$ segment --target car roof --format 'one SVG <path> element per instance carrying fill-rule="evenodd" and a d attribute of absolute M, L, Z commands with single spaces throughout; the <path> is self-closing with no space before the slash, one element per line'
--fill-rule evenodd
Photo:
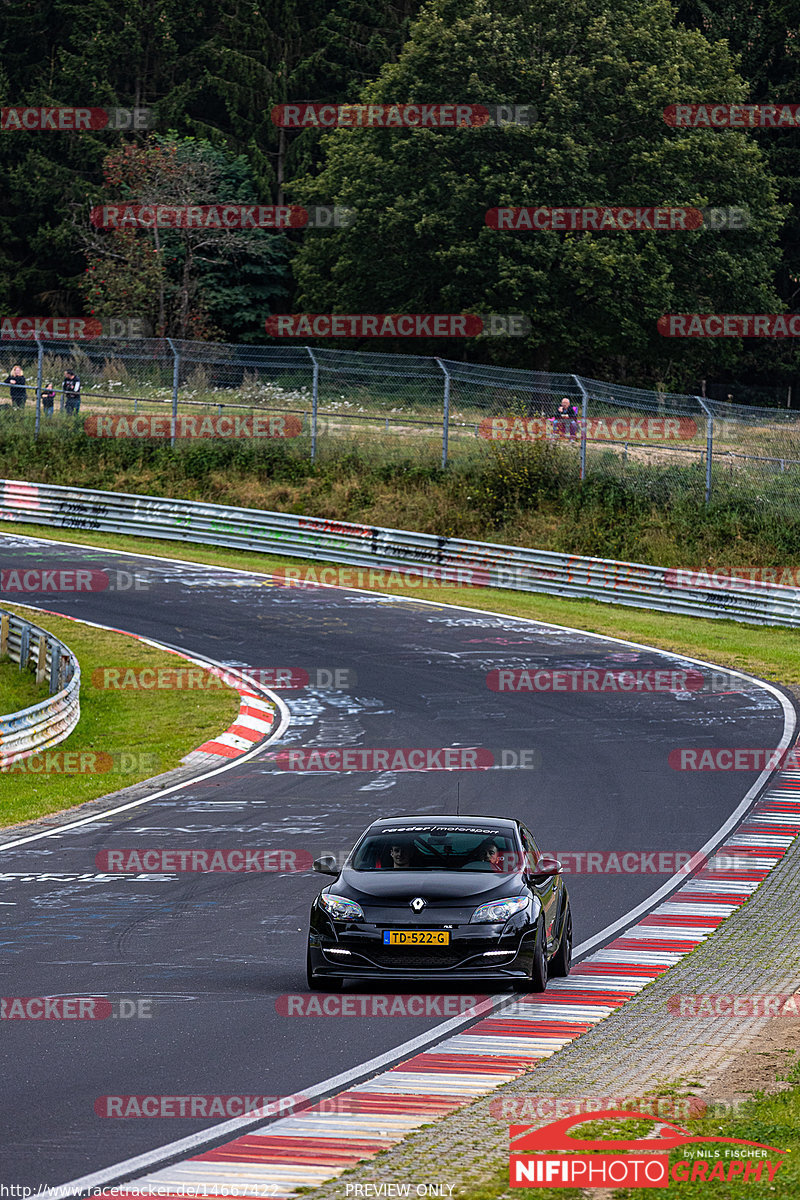
<path fill-rule="evenodd" d="M 519 823 L 516 819 L 482 814 L 462 814 L 455 816 L 451 814 L 418 814 L 416 815 L 401 815 L 378 819 L 369 826 L 370 831 L 379 832 L 384 829 L 404 827 L 419 829 L 446 826 L 453 829 L 462 828 L 466 831 L 479 823 L 498 829 L 502 827 L 517 827 Z"/>

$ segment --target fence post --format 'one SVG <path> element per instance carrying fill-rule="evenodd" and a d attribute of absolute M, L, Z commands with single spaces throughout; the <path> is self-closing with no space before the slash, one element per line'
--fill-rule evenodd
<path fill-rule="evenodd" d="M 40 425 L 43 364 L 43 345 L 38 335 L 36 336 L 37 352 L 37 373 L 35 428 L 34 435 L 35 439 L 38 438 Z"/>
<path fill-rule="evenodd" d="M 710 502 L 712 488 L 712 474 L 713 442 L 714 424 L 713 415 L 711 411 L 703 398 L 695 396 L 695 398 L 701 406 L 706 416 L 707 425 L 706 430 L 707 435 L 706 440 L 706 471 L 705 494 L 705 503 L 707 506 Z"/>
<path fill-rule="evenodd" d="M 311 445 L 311 461 L 315 463 L 317 451 L 318 396 L 319 384 L 319 365 L 313 351 L 310 347 L 306 346 L 305 349 L 308 353 L 312 361 L 313 366 L 312 389 Z"/>
<path fill-rule="evenodd" d="M 580 378 L 573 374 L 572 376 L 582 396 L 581 442 L 580 443 L 580 479 L 582 483 L 585 479 L 586 475 L 586 437 L 588 418 L 588 394 Z"/>
<path fill-rule="evenodd" d="M 442 470 L 447 466 L 448 458 L 449 432 L 450 398 L 450 387 L 451 377 L 444 364 L 440 358 L 435 358 L 436 362 L 444 374 L 443 420 L 442 435 Z"/>
<path fill-rule="evenodd" d="M 171 432 L 170 445 L 174 448 L 176 437 L 177 421 L 180 356 L 171 338 L 166 338 L 167 341 L 173 354 L 173 375 L 172 408 Z"/>

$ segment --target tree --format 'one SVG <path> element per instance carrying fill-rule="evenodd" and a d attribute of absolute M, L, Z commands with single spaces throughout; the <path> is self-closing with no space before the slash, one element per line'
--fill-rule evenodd
<path fill-rule="evenodd" d="M 414 24 L 397 64 L 388 66 L 361 97 L 370 103 L 458 101 L 533 104 L 540 113 L 536 125 L 455 129 L 344 129 L 325 134 L 326 165 L 316 178 L 300 180 L 291 195 L 307 205 L 326 198 L 357 210 L 357 222 L 336 234 L 307 240 L 297 257 L 298 308 L 306 311 L 423 312 L 525 312 L 533 319 L 529 339 L 484 344 L 487 357 L 539 367 L 677 381 L 711 358 L 734 359 L 736 349 L 729 342 L 677 343 L 659 337 L 656 318 L 671 311 L 775 311 L 778 300 L 771 283 L 778 259 L 776 239 L 781 220 L 775 186 L 758 147 L 743 132 L 670 129 L 663 119 L 663 108 L 677 101 L 742 100 L 745 90 L 725 47 L 675 25 L 669 0 L 556 0 L 535 10 L 522 0 L 495 11 L 486 0 L 431 0 Z M 500 233 L 485 226 L 484 212 L 494 206 L 741 205 L 755 213 L 753 227 L 742 233 Z M 451 342 L 449 353 L 465 353 Z"/>
<path fill-rule="evenodd" d="M 285 235 L 254 231 L 201 228 L 171 229 L 125 229 L 107 232 L 77 226 L 86 248 L 89 263 L 83 290 L 96 315 L 144 317 L 160 336 L 211 337 L 252 340 L 261 336 L 264 318 L 277 299 L 285 296 L 288 271 L 288 247 Z M 120 199 L 128 204 L 162 204 L 180 206 L 226 203 L 254 204 L 254 182 L 245 158 L 234 158 L 204 141 L 173 136 L 166 138 L 151 137 L 143 147 L 125 143 L 104 160 L 105 192 L 97 201 L 103 205 Z"/>

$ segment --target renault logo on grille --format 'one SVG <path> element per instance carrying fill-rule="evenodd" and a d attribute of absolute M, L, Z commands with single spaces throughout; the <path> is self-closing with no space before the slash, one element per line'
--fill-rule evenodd
<path fill-rule="evenodd" d="M 410 902 L 410 906 L 415 913 L 420 913 L 426 905 L 426 901 L 420 897 L 416 897 Z"/>

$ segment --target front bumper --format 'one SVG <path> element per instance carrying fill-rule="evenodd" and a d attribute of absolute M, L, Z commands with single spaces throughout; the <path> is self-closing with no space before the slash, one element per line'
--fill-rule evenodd
<path fill-rule="evenodd" d="M 363 926 L 349 926 L 346 932 L 333 936 L 311 932 L 309 939 L 309 961 L 315 975 L 329 978 L 415 980 L 522 979 L 530 976 L 535 940 L 535 930 L 516 931 L 501 937 L 502 927 L 488 926 L 453 929 L 449 947 L 387 947 L 382 943 L 382 928 Z"/>

